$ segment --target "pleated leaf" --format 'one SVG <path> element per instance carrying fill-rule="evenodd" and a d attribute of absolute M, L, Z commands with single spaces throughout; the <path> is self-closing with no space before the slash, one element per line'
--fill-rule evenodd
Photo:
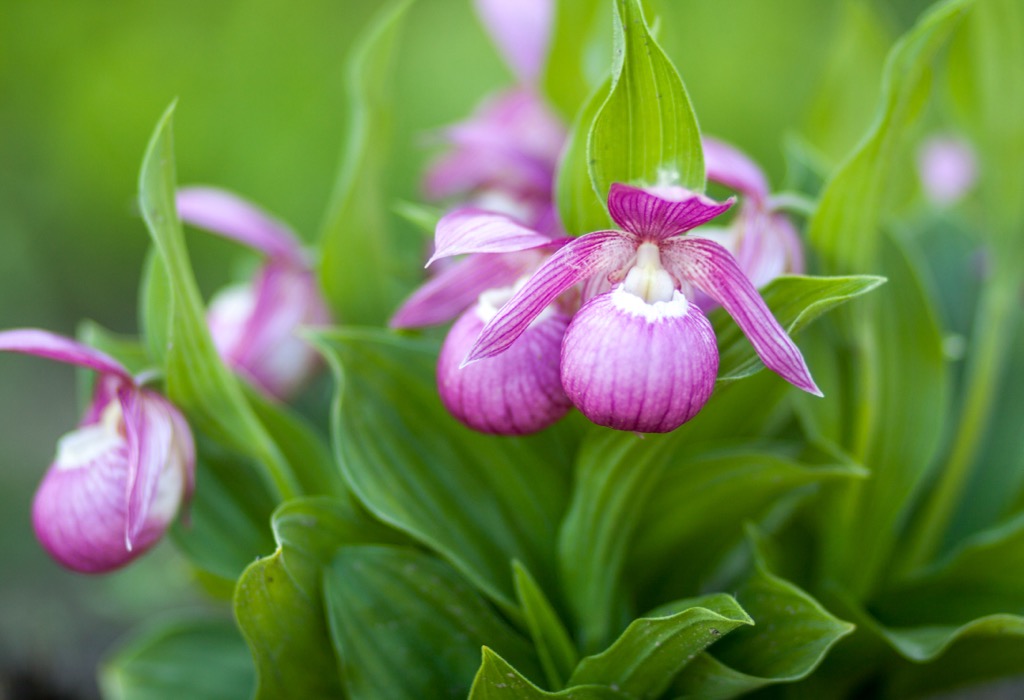
<path fill-rule="evenodd" d="M 541 672 L 529 643 L 512 630 L 452 567 L 421 551 L 399 547 L 353 546 L 340 549 L 324 576 L 324 593 L 334 650 L 346 671 L 344 682 L 348 696 L 354 700 L 445 698 L 465 698 L 477 673 L 482 646 L 493 647 L 535 679 Z"/>
<path fill-rule="evenodd" d="M 514 576 L 517 598 L 549 685 L 554 688 L 562 688 L 578 663 L 578 656 L 573 642 L 554 608 L 534 579 L 521 563 L 513 562 Z"/>
<path fill-rule="evenodd" d="M 607 98 L 611 84 L 606 80 L 588 99 L 576 119 L 570 132 L 556 172 L 555 187 L 556 204 L 563 227 L 569 235 L 578 236 L 590 232 L 615 228 L 607 211 L 606 196 L 602 197 L 592 184 L 588 144 L 595 117 Z"/>
<path fill-rule="evenodd" d="M 548 692 L 541 689 L 527 679 L 490 648 L 484 646 L 482 663 L 473 683 L 468 700 L 543 700 L 547 699 L 570 700 L 627 700 L 632 697 L 606 686 L 595 685 L 575 686 L 556 692 Z"/>

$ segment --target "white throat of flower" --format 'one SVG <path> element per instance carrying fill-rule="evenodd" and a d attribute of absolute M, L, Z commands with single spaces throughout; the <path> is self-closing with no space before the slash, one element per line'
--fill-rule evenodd
<path fill-rule="evenodd" d="M 512 297 L 530 279 L 530 275 L 524 275 L 513 285 L 497 288 L 488 289 L 480 294 L 476 308 L 476 314 L 486 325 Z M 548 306 L 531 322 L 530 326 L 550 317 L 554 313 L 553 304 Z"/>
<path fill-rule="evenodd" d="M 123 415 L 120 402 L 114 398 L 105 407 L 98 422 L 75 430 L 60 438 L 57 446 L 56 465 L 58 469 L 75 469 L 89 464 L 106 452 L 117 448 L 125 442 L 122 432 Z"/>
<path fill-rule="evenodd" d="M 633 267 L 628 271 L 623 283 L 623 288 L 628 292 L 642 299 L 649 304 L 660 302 L 667 302 L 673 299 L 676 286 L 672 278 L 662 265 L 660 259 L 660 253 L 657 243 L 645 242 L 639 246 Z"/>

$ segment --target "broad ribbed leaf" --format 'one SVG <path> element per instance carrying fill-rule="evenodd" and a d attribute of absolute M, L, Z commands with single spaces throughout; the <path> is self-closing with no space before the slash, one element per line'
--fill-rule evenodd
<path fill-rule="evenodd" d="M 599 196 L 592 184 L 588 151 L 588 140 L 597 114 L 606 99 L 610 89 L 610 83 L 606 80 L 589 98 L 575 121 L 558 165 L 555 183 L 555 198 L 561 222 L 566 232 L 574 236 L 615 227 L 607 211 L 606 199 Z"/>
<path fill-rule="evenodd" d="M 602 4 L 593 0 L 561 0 L 555 4 L 554 23 L 548 58 L 542 78 L 542 86 L 548 101 L 558 109 L 567 121 L 575 118 L 586 101 L 593 86 L 585 69 L 588 46 L 591 42 L 597 11 Z"/>
<path fill-rule="evenodd" d="M 722 443 L 705 445 L 668 461 L 641 513 L 627 567 L 643 600 L 657 600 L 693 594 L 715 574 L 717 567 L 743 537 L 743 522 L 759 519 L 786 494 L 810 485 L 860 479 L 866 475 L 864 470 L 829 452 L 790 444 L 738 440 L 734 438 Z"/>
<path fill-rule="evenodd" d="M 320 497 L 297 499 L 284 504 L 274 513 L 273 524 L 278 547 L 275 553 L 251 564 L 239 579 L 234 598 L 235 614 L 255 661 L 258 673 L 257 700 L 291 697 L 340 697 L 342 693 L 341 676 L 330 642 L 321 596 L 322 573 L 339 547 L 355 543 L 402 542 L 403 537 L 370 518 L 356 503 Z"/>
<path fill-rule="evenodd" d="M 785 580 L 773 575 L 759 562 L 751 576 L 740 586 L 735 595 L 741 606 L 754 619 L 754 626 L 738 629 L 707 652 L 701 654 L 683 670 L 674 684 L 672 697 L 711 700 L 732 698 L 768 685 L 797 681 L 809 675 L 818 665 L 835 643 L 853 630 L 853 625 L 836 618 L 805 592 Z"/>
<path fill-rule="evenodd" d="M 361 501 L 377 516 L 437 551 L 509 614 L 518 616 L 509 565 L 516 558 L 539 577 L 539 584 L 550 588 L 557 528 L 566 504 L 573 440 L 565 424 L 528 438 L 492 437 L 469 430 L 447 415 L 438 398 L 434 376 L 436 346 L 380 331 L 347 329 L 318 334 L 317 342 L 335 370 L 339 386 L 332 423 L 335 452 L 349 483 Z"/>
<path fill-rule="evenodd" d="M 344 685 L 352 700 L 421 700 L 425 698 L 465 698 L 478 668 L 481 646 L 491 646 L 510 659 L 530 677 L 537 677 L 541 672 L 529 644 L 506 624 L 453 568 L 433 557 L 413 549 L 375 546 L 353 546 L 340 549 L 324 577 L 324 593 L 334 649 L 346 671 Z"/>
<path fill-rule="evenodd" d="M 946 0 L 933 8 L 893 48 L 887 60 L 882 83 L 882 101 L 874 123 L 867 135 L 826 185 L 819 208 L 809 224 L 808 236 L 812 246 L 820 256 L 827 272 L 845 274 L 872 270 L 878 247 L 880 217 L 885 205 L 885 194 L 893 189 L 892 168 L 900 142 L 919 112 L 929 92 L 929 68 L 933 58 L 973 0 Z"/>
<path fill-rule="evenodd" d="M 611 92 L 595 118 L 587 146 L 592 183 L 599 197 L 605 202 L 612 182 L 640 185 L 670 184 L 679 185 L 695 192 L 704 192 L 705 169 L 697 119 L 680 76 L 648 29 L 639 0 L 616 0 L 615 49 Z"/>
<path fill-rule="evenodd" d="M 328 302 L 337 317 L 347 323 L 379 323 L 386 319 L 398 300 L 399 291 L 394 283 L 394 246 L 389 233 L 384 173 L 393 120 L 393 97 L 390 90 L 391 72 L 400 26 L 411 0 L 388 3 L 378 14 L 348 61 L 348 85 L 350 112 L 342 159 L 322 230 L 320 280 Z"/>
<path fill-rule="evenodd" d="M 262 468 L 268 481 L 283 498 L 296 494 L 300 487 L 283 455 L 265 431 L 243 395 L 239 382 L 218 356 L 205 321 L 204 308 L 189 260 L 174 200 L 175 170 L 172 137 L 173 104 L 163 115 L 147 147 L 139 179 L 139 205 L 156 248 L 162 273 L 151 270 L 147 280 L 159 289 L 144 294 L 145 299 L 165 299 L 171 315 L 160 313 L 168 324 L 167 328 L 154 328 L 154 338 L 147 342 L 152 349 L 154 341 L 166 342 L 166 346 L 156 349 L 156 358 L 164 358 L 167 395 L 184 411 L 195 429 L 249 456 Z M 153 310 L 147 303 L 145 311 Z"/>
<path fill-rule="evenodd" d="M 513 562 L 513 569 L 517 598 L 550 687 L 561 688 L 577 664 L 578 656 L 573 642 L 547 597 L 527 570 L 518 562 Z"/>
<path fill-rule="evenodd" d="M 570 679 L 570 685 L 600 684 L 616 688 L 632 697 L 641 699 L 656 698 L 667 689 L 677 674 L 700 653 L 740 626 L 755 623 L 730 596 L 721 595 L 707 600 L 713 604 L 708 607 L 692 607 L 678 613 L 662 617 L 647 617 L 634 620 L 611 646 L 599 654 L 583 658 Z"/>
<path fill-rule="evenodd" d="M 795 334 L 823 314 L 839 305 L 851 300 L 876 288 L 886 280 L 880 277 L 863 275 L 847 277 L 778 277 L 760 291 L 774 316 L 790 335 Z M 728 382 L 748 376 L 762 369 L 763 365 L 739 327 L 723 309 L 715 309 L 710 318 L 714 327 L 720 354 L 718 382 Z"/>
<path fill-rule="evenodd" d="M 188 621 L 176 621 L 137 632 L 103 663 L 98 677 L 104 698 L 114 700 L 249 700 L 255 681 L 253 665 L 241 636 L 232 621 L 224 619 L 199 619 Z"/>
<path fill-rule="evenodd" d="M 573 687 L 557 692 L 549 692 L 542 690 L 532 683 L 491 649 L 484 646 L 482 663 L 473 683 L 468 700 L 543 700 L 547 699 L 570 700 L 629 700 L 629 696 L 605 686 L 583 686 Z"/>

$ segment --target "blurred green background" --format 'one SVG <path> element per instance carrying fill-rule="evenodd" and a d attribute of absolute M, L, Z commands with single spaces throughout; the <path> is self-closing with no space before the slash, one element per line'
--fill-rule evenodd
<path fill-rule="evenodd" d="M 374 0 L 313 0 L 299 4 L 278 0 L 157 2 L 37 0 L 3 0 L 0 17 L 0 328 L 36 326 L 71 335 L 83 318 L 124 334 L 136 331 L 136 291 L 148 238 L 134 207 L 135 181 L 143 149 L 155 122 L 172 99 L 178 99 L 175 129 L 179 182 L 219 184 L 248 197 L 291 224 L 308 241 L 315 235 L 334 177 L 346 121 L 345 58 L 354 38 L 381 3 Z M 40 360 L 8 355 L 0 359 L 0 684 L 47 685 L 56 697 L 95 697 L 94 667 L 102 654 L 132 622 L 159 611 L 200 604 L 189 570 L 166 544 L 122 573 L 95 579 L 65 572 L 50 561 L 33 539 L 30 523 L 31 494 L 53 455 L 55 440 L 79 419 L 73 370 Z M 841 0 L 663 0 L 650 3 L 661 15 L 660 36 L 683 75 L 705 131 L 733 140 L 766 165 L 774 184 L 783 178 L 782 138 L 802 128 L 840 21 Z M 418 0 L 408 16 L 396 73 L 397 106 L 392 189 L 395 199 L 417 199 L 417 175 L 429 154 L 422 145 L 425 131 L 465 116 L 480 96 L 512 81 L 475 18 L 469 0 Z M 202 289 L 208 293 L 224 282 L 242 251 L 229 244 L 191 232 L 188 241 Z M 877 65 L 863 65 L 848 108 L 833 116 L 863 131 L 874 108 L 881 56 L 889 41 L 881 37 Z M 883 3 L 894 37 L 927 2 Z"/>

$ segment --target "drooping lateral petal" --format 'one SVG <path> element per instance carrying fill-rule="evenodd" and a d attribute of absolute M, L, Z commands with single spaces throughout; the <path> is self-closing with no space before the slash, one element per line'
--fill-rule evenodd
<path fill-rule="evenodd" d="M 735 190 L 753 199 L 762 200 L 769 194 L 768 182 L 763 172 L 757 164 L 736 148 L 720 140 L 705 136 L 702 140 L 707 179 Z"/>
<path fill-rule="evenodd" d="M 491 288 L 511 285 L 521 276 L 526 273 L 528 261 L 536 260 L 535 256 L 528 254 L 475 254 L 454 263 L 423 284 L 404 301 L 389 322 L 390 328 L 416 328 L 446 323 L 474 304 L 481 293 Z"/>
<path fill-rule="evenodd" d="M 818 396 L 822 395 L 812 378 L 800 351 L 777 321 L 749 279 L 744 275 L 736 261 L 722 246 L 710 240 L 691 236 L 670 239 L 661 243 L 662 260 L 670 273 L 693 284 L 718 302 L 733 318 L 751 342 L 755 350 L 766 366 L 797 387 Z"/>
<path fill-rule="evenodd" d="M 122 407 L 125 435 L 128 447 L 128 456 L 126 482 L 125 547 L 131 551 L 150 514 L 160 480 L 169 463 L 174 427 L 170 414 L 164 401 L 132 386 L 124 386 L 117 395 Z"/>
<path fill-rule="evenodd" d="M 645 240 L 660 240 L 684 233 L 722 214 L 732 206 L 734 199 L 719 203 L 707 197 L 678 188 L 671 188 L 673 192 L 678 189 L 679 198 L 658 196 L 644 189 L 618 183 L 612 183 L 608 198 L 608 209 L 612 219 L 626 231 L 630 232 Z M 660 193 L 667 194 L 670 189 L 662 188 Z"/>
<path fill-rule="evenodd" d="M 41 357 L 95 370 L 101 373 L 116 375 L 130 382 L 132 377 L 121 364 L 104 353 L 72 340 L 44 330 L 28 328 L 4 331 L 0 332 L 0 351 L 16 352 Z"/>
<path fill-rule="evenodd" d="M 527 328 L 532 321 L 563 292 L 579 282 L 598 274 L 612 272 L 623 266 L 635 253 L 638 243 L 634 236 L 618 231 L 600 231 L 587 234 L 568 243 L 551 256 L 498 312 L 485 327 L 463 364 L 499 354 L 508 348 Z"/>
<path fill-rule="evenodd" d="M 528 84 L 536 80 L 545 61 L 551 34 L 553 7 L 553 0 L 475 0 L 476 10 L 506 62 L 516 75 L 520 83 Z"/>
<path fill-rule="evenodd" d="M 514 252 L 546 245 L 551 242 L 549 238 L 517 222 L 509 216 L 473 208 L 467 207 L 453 210 L 440 219 L 435 230 L 435 252 L 427 262 L 427 266 L 439 259 L 456 255 L 475 253 L 501 253 Z"/>
<path fill-rule="evenodd" d="M 446 408 L 457 419 L 469 427 L 482 432 L 505 435 L 521 435 L 538 431 L 552 424 L 565 415 L 571 405 L 562 388 L 560 376 L 560 347 L 569 319 L 565 314 L 555 311 L 541 317 L 527 329 L 517 343 L 505 353 L 459 368 L 460 363 L 485 325 L 475 306 L 466 311 L 455 323 L 446 338 L 438 359 L 437 376 L 439 393 Z"/>
<path fill-rule="evenodd" d="M 678 292 L 673 300 L 650 304 L 619 286 L 612 291 L 592 298 L 577 312 L 566 334 L 562 349 L 562 380 L 565 391 L 576 407 L 594 423 L 616 429 L 643 432 L 669 432 L 694 417 L 706 403 L 713 391 L 719 360 L 714 334 L 709 322 L 699 309 Z"/>
<path fill-rule="evenodd" d="M 272 259 L 287 260 L 298 265 L 305 265 L 304 255 L 297 238 L 290 228 L 254 205 L 228 191 L 210 187 L 189 187 L 180 189 L 176 192 L 176 203 L 179 215 L 183 222 L 226 237 L 261 251 Z"/>

